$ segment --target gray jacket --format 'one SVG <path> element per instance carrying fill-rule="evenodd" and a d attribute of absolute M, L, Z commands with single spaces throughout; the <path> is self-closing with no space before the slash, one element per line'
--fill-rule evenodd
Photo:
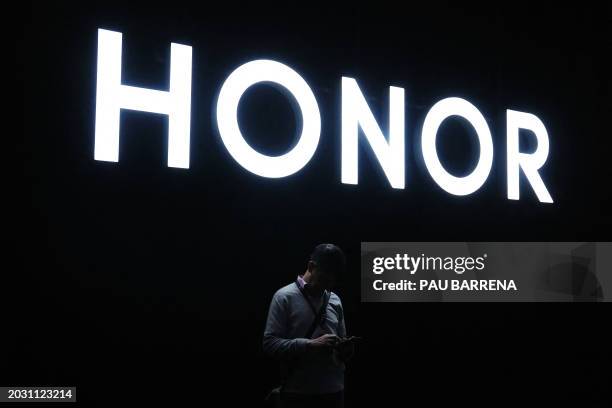
<path fill-rule="evenodd" d="M 283 373 L 286 373 L 291 360 L 295 359 L 294 367 L 284 385 L 284 391 L 308 394 L 333 393 L 344 389 L 344 363 L 339 360 L 335 351 L 323 352 L 312 352 L 307 350 L 308 339 L 304 338 L 315 317 L 314 313 L 295 282 L 280 289 L 274 294 L 269 309 L 263 340 L 263 349 L 267 355 L 280 360 Z M 313 333 L 312 339 L 328 333 L 346 337 L 346 331 L 341 300 L 335 293 L 331 292 L 326 312 L 320 324 Z M 310 297 L 311 301 L 318 311 L 323 301 L 323 296 L 316 298 Z"/>

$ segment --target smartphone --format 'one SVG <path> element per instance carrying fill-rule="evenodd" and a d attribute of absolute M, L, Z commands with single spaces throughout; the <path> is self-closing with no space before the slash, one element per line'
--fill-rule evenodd
<path fill-rule="evenodd" d="M 339 344 L 343 344 L 349 342 L 353 342 L 362 340 L 362 337 L 356 336 L 351 336 L 343 338 L 342 338 L 339 343 Z"/>

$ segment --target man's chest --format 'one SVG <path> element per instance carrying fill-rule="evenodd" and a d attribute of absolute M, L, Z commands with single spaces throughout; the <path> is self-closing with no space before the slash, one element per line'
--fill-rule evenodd
<path fill-rule="evenodd" d="M 299 337 L 304 336 L 316 317 L 315 311 L 318 312 L 322 306 L 324 301 L 322 297 L 310 299 L 310 304 L 304 299 L 294 298 L 291 304 L 289 316 L 289 326 L 292 333 Z M 342 311 L 340 306 L 335 303 L 330 301 L 327 306 L 320 323 L 313 334 L 313 338 L 326 333 L 338 334 L 339 327 L 342 317 Z"/>

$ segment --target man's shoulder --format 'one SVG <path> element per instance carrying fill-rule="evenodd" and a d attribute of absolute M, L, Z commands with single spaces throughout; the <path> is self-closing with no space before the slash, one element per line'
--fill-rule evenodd
<path fill-rule="evenodd" d="M 330 303 L 340 305 L 341 307 L 341 300 L 339 296 L 335 293 L 334 292 L 330 292 L 330 296 L 329 301 Z"/>
<path fill-rule="evenodd" d="M 294 282 L 291 283 L 286 285 L 280 288 L 275 292 L 274 297 L 275 298 L 285 298 L 295 296 L 296 294 L 300 294 L 299 290 Z"/>

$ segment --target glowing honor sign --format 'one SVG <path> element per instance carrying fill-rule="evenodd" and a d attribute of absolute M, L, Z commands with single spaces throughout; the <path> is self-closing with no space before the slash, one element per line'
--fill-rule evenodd
<path fill-rule="evenodd" d="M 233 71 L 223 83 L 216 105 L 216 118 L 220 137 L 232 157 L 247 170 L 262 177 L 275 178 L 286 177 L 299 171 L 310 161 L 318 146 L 321 130 L 320 112 L 314 93 L 303 78 L 287 65 L 271 60 L 255 60 L 242 65 Z M 168 142 L 168 167 L 189 168 L 191 99 L 192 52 L 191 46 L 171 43 L 170 83 L 168 92 L 123 85 L 121 80 L 122 52 L 122 33 L 98 29 L 98 46 L 95 139 L 94 158 L 101 161 L 118 162 L 119 146 L 120 110 L 127 109 L 169 115 Z M 437 102 L 426 115 L 421 134 L 421 146 L 424 163 L 433 180 L 448 193 L 461 196 L 468 195 L 478 190 L 487 180 L 492 166 L 494 153 L 491 131 L 483 115 L 473 104 L 462 98 L 450 97 Z M 404 89 L 391 86 L 389 90 L 389 131 L 386 138 L 377 122 L 356 80 L 352 78 L 341 77 L 342 106 L 342 126 L 341 183 L 358 185 L 358 145 L 360 128 L 391 186 L 397 189 L 405 188 L 405 142 Z M 297 143 L 289 152 L 278 156 L 268 156 L 257 151 L 247 143 L 238 125 L 238 107 L 241 97 L 250 86 L 261 82 L 272 82 L 282 87 L 295 98 L 302 117 L 302 131 Z M 532 114 L 507 109 L 507 198 L 519 200 L 519 174 L 521 169 L 541 202 L 552 203 L 552 198 L 538 172 L 546 161 L 549 149 L 548 133 L 542 121 Z M 474 129 L 480 145 L 480 154 L 477 165 L 471 173 L 463 177 L 456 177 L 446 171 L 439 158 L 436 147 L 436 138 L 441 123 L 455 115 L 468 121 Z M 519 129 L 530 130 L 536 137 L 537 149 L 530 154 L 519 152 Z"/>

